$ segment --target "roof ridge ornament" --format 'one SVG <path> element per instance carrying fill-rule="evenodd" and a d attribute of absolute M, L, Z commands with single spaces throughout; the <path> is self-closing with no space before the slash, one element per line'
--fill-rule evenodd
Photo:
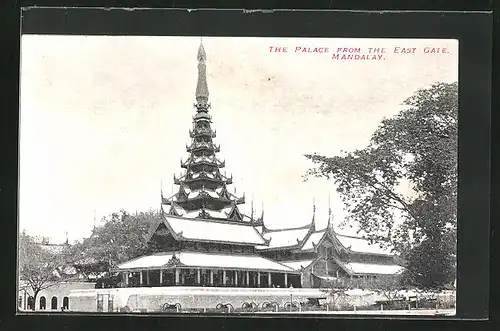
<path fill-rule="evenodd" d="M 162 180 L 160 180 L 160 185 L 161 199 L 163 205 L 163 203 L 164 198 L 162 184 Z M 94 214 L 95 215 L 95 211 Z M 95 216 L 93 217 L 95 218 Z"/>
<path fill-rule="evenodd" d="M 263 225 L 264 225 L 264 202 L 262 202 L 262 207 L 260 220 L 262 221 Z"/>
<path fill-rule="evenodd" d="M 331 206 L 331 202 L 330 193 L 328 196 L 328 218 L 327 229 L 333 231 L 333 223 L 332 225 L 333 218 Z"/>
<path fill-rule="evenodd" d="M 254 198 L 253 193 L 252 191 L 251 206 L 251 221 L 253 224 L 254 220 Z"/>
<path fill-rule="evenodd" d="M 316 214 L 316 210 L 315 197 L 313 197 L 313 215 L 311 223 L 311 230 L 314 231 L 316 230 L 315 218 Z"/>

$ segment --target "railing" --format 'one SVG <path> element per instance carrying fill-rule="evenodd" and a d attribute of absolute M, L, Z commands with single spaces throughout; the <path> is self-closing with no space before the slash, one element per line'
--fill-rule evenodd
<path fill-rule="evenodd" d="M 260 305 L 253 302 L 245 302 L 239 307 L 235 307 L 231 302 L 218 303 L 215 307 L 201 308 L 181 308 L 180 304 L 165 304 L 159 309 L 148 312 L 164 312 L 191 313 L 286 313 L 339 313 L 343 314 L 396 315 L 435 315 L 439 316 L 454 315 L 455 309 L 453 308 L 437 307 L 433 309 L 411 309 L 410 307 L 394 309 L 386 308 L 382 306 L 360 306 L 352 305 L 340 307 L 328 304 L 314 305 L 304 302 L 286 302 L 282 305 L 272 301 L 270 302 L 266 301 Z"/>

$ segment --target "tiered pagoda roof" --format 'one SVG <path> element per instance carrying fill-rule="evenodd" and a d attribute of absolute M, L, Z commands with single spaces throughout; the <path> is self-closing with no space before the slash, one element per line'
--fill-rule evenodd
<path fill-rule="evenodd" d="M 330 212 L 327 226 L 321 230 L 317 230 L 315 224 L 315 216 L 313 212 L 312 222 L 301 227 L 278 229 L 267 229 L 263 224 L 262 231 L 263 237 L 269 241 L 269 245 L 255 246 L 260 252 L 288 251 L 296 255 L 298 258 L 280 262 L 295 270 L 301 270 L 309 268 L 321 258 L 315 254 L 307 255 L 311 258 L 304 258 L 303 253 L 316 253 L 318 248 L 327 243 L 329 247 L 335 247 L 336 252 L 341 252 L 348 256 L 353 254 L 358 255 L 379 256 L 387 262 L 382 263 L 372 262 L 368 263 L 362 262 L 353 262 L 348 259 L 344 260 L 332 256 L 336 263 L 349 275 L 367 275 L 394 274 L 401 271 L 402 267 L 395 262 L 391 262 L 394 256 L 390 249 L 379 245 L 378 243 L 373 243 L 367 238 L 346 235 L 338 233 L 334 230 L 332 223 L 332 217 Z"/>
<path fill-rule="evenodd" d="M 328 217 L 328 225 L 324 228 L 317 231 L 315 223 L 315 214 L 313 211 L 313 217 L 310 223 L 300 227 L 293 228 L 271 229 L 266 228 L 265 223 L 261 228 L 263 237 L 269 241 L 269 245 L 256 247 L 259 251 L 290 250 L 295 253 L 304 252 L 314 252 L 318 246 L 325 240 L 329 238 L 337 244 L 336 246 L 348 253 L 368 254 L 372 255 L 393 256 L 393 254 L 389 248 L 382 247 L 377 243 L 372 243 L 369 239 L 361 237 L 341 234 L 335 231 L 332 224 L 332 218 L 331 211 Z"/>
<path fill-rule="evenodd" d="M 193 118 L 193 128 L 188 132 L 192 142 L 186 146 L 186 150 L 189 154 L 187 158 L 181 162 L 181 167 L 185 171 L 179 176 L 174 175 L 174 184 L 179 187 L 177 192 L 172 197 L 164 198 L 162 192 L 162 210 L 168 215 L 194 219 L 217 220 L 240 223 L 248 223 L 254 226 L 259 226 L 263 220 L 246 216 L 241 213 L 238 206 L 245 203 L 245 196 L 238 196 L 227 189 L 233 182 L 232 175 L 228 176 L 220 170 L 225 167 L 225 161 L 219 159 L 217 155 L 220 151 L 220 146 L 215 144 L 216 131 L 212 129 L 212 118 L 209 112 L 210 106 L 206 70 L 206 53 L 201 43 L 197 55 L 198 65 L 198 78 L 195 96 L 197 101 L 194 105 L 195 111 Z"/>

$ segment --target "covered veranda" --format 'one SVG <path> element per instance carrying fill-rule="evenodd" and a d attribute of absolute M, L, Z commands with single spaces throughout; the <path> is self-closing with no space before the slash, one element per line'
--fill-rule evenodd
<path fill-rule="evenodd" d="M 139 258 L 120 265 L 114 270 L 120 272 L 122 287 L 138 287 L 145 286 L 149 287 L 162 286 L 194 286 L 217 287 L 233 287 L 276 288 L 301 287 L 300 272 L 281 264 L 256 255 L 236 255 L 193 252 L 169 252 L 156 254 Z"/>

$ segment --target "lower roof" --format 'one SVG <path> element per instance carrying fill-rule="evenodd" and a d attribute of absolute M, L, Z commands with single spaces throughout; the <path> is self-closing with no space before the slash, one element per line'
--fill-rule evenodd
<path fill-rule="evenodd" d="M 238 222 L 227 220 L 206 219 L 198 218 L 187 218 L 173 215 L 169 215 L 163 211 L 162 218 L 155 223 L 151 225 L 149 232 L 145 239 L 149 242 L 157 229 L 163 223 L 175 239 L 181 241 L 207 242 L 239 245 L 246 246 L 267 245 L 267 242 L 251 223 Z"/>
<path fill-rule="evenodd" d="M 266 246 L 256 246 L 256 249 L 261 250 L 266 250 L 271 249 L 291 247 L 299 245 L 300 241 L 304 239 L 307 235 L 309 231 L 309 228 L 295 228 L 293 229 L 289 229 L 269 231 L 264 233 L 263 236 L 265 239 L 269 240 L 269 244 Z"/>
<path fill-rule="evenodd" d="M 391 264 L 387 265 L 383 264 L 365 263 L 360 263 L 348 262 L 343 264 L 348 270 L 351 274 L 362 275 L 394 275 L 402 271 L 403 267 L 395 264 Z"/>
<path fill-rule="evenodd" d="M 392 256 L 391 248 L 383 247 L 378 243 L 373 243 L 368 239 L 360 237 L 357 237 L 339 234 L 335 233 L 336 237 L 342 245 L 350 250 L 350 251 L 358 253 L 363 253 Z"/>
<path fill-rule="evenodd" d="M 281 263 L 295 270 L 299 271 L 303 268 L 306 268 L 312 264 L 315 260 L 313 259 L 308 259 L 306 260 L 286 261 L 282 261 Z"/>
<path fill-rule="evenodd" d="M 217 253 L 219 254 L 199 252 L 182 251 L 180 252 L 169 252 L 159 253 L 142 257 L 120 264 L 114 271 L 127 270 L 156 269 L 164 268 L 165 269 L 177 267 L 206 268 L 219 269 L 259 271 L 268 272 L 278 272 L 297 273 L 295 270 L 285 265 L 257 255 L 249 255 L 229 254 Z"/>

